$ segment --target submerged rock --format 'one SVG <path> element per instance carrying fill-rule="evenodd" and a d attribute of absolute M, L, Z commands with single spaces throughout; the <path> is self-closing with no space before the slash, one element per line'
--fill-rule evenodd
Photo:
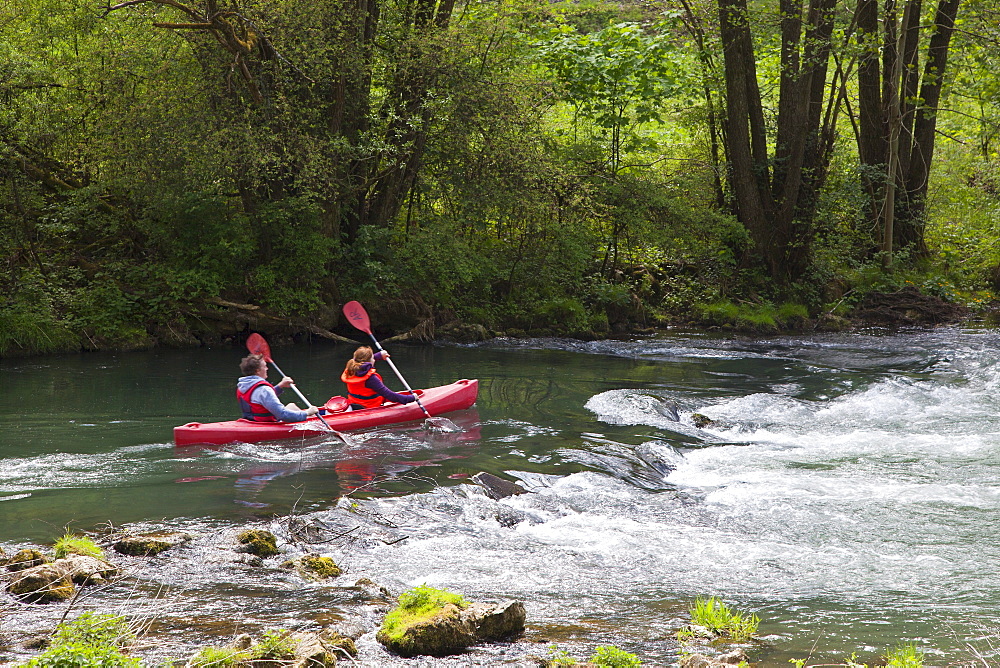
<path fill-rule="evenodd" d="M 33 549 L 22 549 L 17 552 L 7 560 L 6 566 L 9 571 L 19 571 L 48 563 L 52 560 L 39 550 Z"/>
<path fill-rule="evenodd" d="M 75 591 L 75 586 L 69 574 L 54 564 L 44 564 L 18 571 L 16 575 L 8 584 L 9 593 L 20 600 L 31 603 L 44 603 L 64 601 L 72 597 Z"/>
<path fill-rule="evenodd" d="M 701 429 L 715 424 L 714 420 L 702 414 L 698 413 L 694 413 L 690 416 L 695 427 Z"/>
<path fill-rule="evenodd" d="M 154 556 L 177 545 L 191 541 L 193 536 L 184 532 L 163 531 L 125 536 L 117 541 L 113 546 L 114 550 L 120 554 L 132 556 Z"/>
<path fill-rule="evenodd" d="M 354 639 L 348 636 L 335 631 L 328 630 L 321 633 L 320 638 L 327 649 L 336 655 L 340 654 L 347 658 L 352 659 L 356 657 L 358 653 Z"/>
<path fill-rule="evenodd" d="M 238 540 L 242 547 L 238 551 L 246 552 L 259 557 L 265 558 L 279 554 L 276 537 L 271 531 L 259 530 L 247 530 L 243 532 L 238 536 Z"/>
<path fill-rule="evenodd" d="M 694 654 L 686 656 L 679 664 L 681 668 L 728 668 L 731 666 L 737 666 L 742 664 L 749 665 L 749 659 L 743 650 L 737 650 L 715 657 L 710 657 L 700 654 Z"/>
<path fill-rule="evenodd" d="M 485 472 L 480 472 L 471 477 L 470 480 L 482 487 L 490 498 L 497 500 L 511 496 L 528 493 L 528 491 L 516 483 Z"/>
<path fill-rule="evenodd" d="M 305 578 L 318 581 L 338 577 L 342 574 L 342 569 L 329 557 L 325 557 L 315 553 L 310 553 L 293 560 L 284 561 L 279 567 L 288 570 L 294 570 Z"/>

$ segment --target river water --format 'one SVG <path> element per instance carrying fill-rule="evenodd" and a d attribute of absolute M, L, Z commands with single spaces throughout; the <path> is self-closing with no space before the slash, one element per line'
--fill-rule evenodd
<path fill-rule="evenodd" d="M 174 448 L 172 426 L 234 417 L 233 387 L 242 350 L 227 348 L 46 357 L 0 361 L 0 545 L 7 550 L 50 543 L 67 528 L 170 526 L 206 534 L 292 514 L 319 516 L 346 493 L 399 524 L 407 540 L 333 555 L 349 572 L 401 587 L 425 583 L 481 600 L 508 597 L 526 602 L 529 629 L 524 641 L 504 649 L 482 649 L 440 665 L 504 665 L 554 645 L 582 658 L 598 644 L 615 644 L 658 666 L 677 662 L 680 650 L 673 636 L 694 597 L 715 595 L 738 610 L 760 616 L 763 642 L 749 649 L 759 665 L 787 665 L 790 658 L 837 662 L 854 653 L 869 663 L 901 641 L 914 642 L 935 665 L 999 665 L 1000 547 L 994 533 L 1000 502 L 1000 338 L 995 331 L 944 329 L 900 334 L 832 334 L 759 340 L 683 332 L 629 341 L 499 340 L 475 346 L 392 346 L 393 359 L 413 387 L 440 385 L 462 377 L 481 380 L 477 407 L 451 416 L 463 431 L 439 434 L 414 423 L 355 433 L 349 446 L 333 439 L 202 448 Z M 185 580 L 186 601 L 162 605 L 160 613 L 178 642 L 159 651 L 178 656 L 195 642 L 183 632 L 199 615 L 239 616 L 246 628 L 292 620 L 325 605 L 337 617 L 321 586 L 290 596 L 290 583 L 260 584 L 259 568 L 223 585 Z M 344 344 L 273 348 L 274 358 L 315 404 L 342 392 L 338 377 L 352 348 Z M 24 654 L 2 640 L 59 615 L 55 606 L 24 606 L 4 597 L 0 611 L 0 662 Z M 493 502 L 467 479 L 481 470 L 519 481 L 533 492 Z M 361 665 L 434 665 L 393 660 L 367 636 L 361 642 Z M 225 606 L 237 589 L 263 605 Z M 149 576 L 135 599 L 171 599 L 167 593 L 144 593 Z M 702 430 L 693 425 L 695 412 L 716 420 Z M 677 405 L 680 421 L 671 420 L 669 404 Z M 384 369 L 387 385 L 401 387 Z"/>

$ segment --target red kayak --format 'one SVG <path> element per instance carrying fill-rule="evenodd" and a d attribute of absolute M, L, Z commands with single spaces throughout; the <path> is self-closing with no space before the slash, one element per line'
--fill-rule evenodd
<path fill-rule="evenodd" d="M 211 423 L 189 423 L 174 428 L 174 441 L 177 446 L 202 444 L 211 445 L 221 445 L 237 442 L 252 443 L 293 438 L 308 438 L 329 433 L 320 419 L 315 417 L 304 421 L 291 423 L 276 423 L 258 422 L 242 419 Z M 348 412 L 346 399 L 337 395 L 326 402 L 325 420 L 333 430 L 342 431 L 362 429 L 390 424 L 423 420 L 426 416 L 416 402 L 405 404 L 386 404 L 380 407 Z M 469 408 L 475 403 L 478 393 L 478 380 L 463 379 L 447 385 L 416 391 L 422 404 L 432 416 Z"/>

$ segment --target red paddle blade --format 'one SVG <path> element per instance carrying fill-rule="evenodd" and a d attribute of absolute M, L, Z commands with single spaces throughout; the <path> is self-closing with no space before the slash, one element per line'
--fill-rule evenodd
<path fill-rule="evenodd" d="M 369 317 L 363 306 L 358 301 L 350 301 L 343 306 L 343 313 L 352 326 L 370 335 L 371 331 Z"/>
<path fill-rule="evenodd" d="M 272 360 L 269 346 L 265 339 L 259 333 L 252 333 L 248 338 L 246 344 L 249 351 L 254 354 L 260 354 L 267 362 L 271 362 Z"/>

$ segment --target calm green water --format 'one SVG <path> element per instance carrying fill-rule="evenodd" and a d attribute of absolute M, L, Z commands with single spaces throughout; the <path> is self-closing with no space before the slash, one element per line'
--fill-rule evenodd
<path fill-rule="evenodd" d="M 944 331 L 898 336 L 833 335 L 756 341 L 683 334 L 625 342 L 499 341 L 476 347 L 390 346 L 394 360 L 415 388 L 478 377 L 482 387 L 476 408 L 449 416 L 464 429 L 459 434 L 430 433 L 415 423 L 354 434 L 352 446 L 330 439 L 178 450 L 171 442 L 173 425 L 234 418 L 233 388 L 243 350 L 229 348 L 67 356 L 0 361 L 0 546 L 50 543 L 67 526 L 88 530 L 103 523 L 214 528 L 294 512 L 323 512 L 343 493 L 361 488 L 385 513 L 407 518 L 411 538 L 397 546 L 349 555 L 356 571 L 413 585 L 424 582 L 483 598 L 500 593 L 527 601 L 532 632 L 578 642 L 612 642 L 642 655 L 650 665 L 669 665 L 678 655 L 672 635 L 696 595 L 716 595 L 763 618 L 761 631 L 770 636 L 760 658 L 765 665 L 786 665 L 789 657 L 839 660 L 855 651 L 867 661 L 901 640 L 914 641 L 939 665 L 991 654 L 1000 621 L 1000 551 L 993 536 L 1000 502 L 999 338 L 991 331 Z M 317 345 L 273 349 L 274 358 L 315 404 L 342 392 L 338 377 L 353 347 Z M 479 470 L 519 479 L 534 492 L 494 503 L 464 481 Z M 373 643 L 362 644 L 371 665 L 388 665 Z M 710 415 L 718 423 L 703 430 L 693 427 L 691 413 Z M 663 402 L 676 403 L 682 422 L 671 421 Z M 496 508 L 514 513 L 515 521 L 497 522 Z M 211 585 L 205 583 L 200 600 L 213 600 Z M 401 388 L 386 368 L 386 383 Z"/>

